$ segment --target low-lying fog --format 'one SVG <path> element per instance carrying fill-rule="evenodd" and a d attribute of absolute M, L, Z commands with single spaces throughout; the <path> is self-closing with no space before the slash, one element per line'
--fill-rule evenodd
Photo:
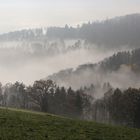
<path fill-rule="evenodd" d="M 0 47 L 0 81 L 3 83 L 19 81 L 27 84 L 31 84 L 36 80 L 47 77 L 49 75 L 59 71 L 60 70 L 68 68 L 76 68 L 78 65 L 86 63 L 95 63 L 109 56 L 114 52 L 110 51 L 105 51 L 97 49 L 97 47 L 89 48 L 91 49 L 80 48 L 68 51 L 69 52 L 62 53 L 52 54 L 52 56 L 47 54 L 46 52 L 46 56 L 43 51 L 43 55 L 39 54 L 28 53 L 27 49 L 26 51 L 22 48 L 13 48 L 15 47 L 6 48 L 2 47 L 1 49 Z"/>
<path fill-rule="evenodd" d="M 67 41 L 69 40 L 65 41 L 48 41 L 44 43 L 40 42 L 0 42 L 0 81 L 4 84 L 8 82 L 12 82 L 18 81 L 23 82 L 28 85 L 28 84 L 32 84 L 35 80 L 38 80 L 46 77 L 49 75 L 59 71 L 60 70 L 68 68 L 75 68 L 79 65 L 87 63 L 94 63 L 98 62 L 107 57 L 113 54 L 117 50 L 111 50 L 99 49 L 99 47 L 94 45 L 84 44 L 84 41 L 79 40 Z"/>

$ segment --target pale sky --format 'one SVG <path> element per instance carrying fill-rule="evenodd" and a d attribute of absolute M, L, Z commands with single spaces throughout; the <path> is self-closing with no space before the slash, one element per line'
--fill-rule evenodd
<path fill-rule="evenodd" d="M 0 33 L 11 31 L 18 30 L 25 28 L 47 27 L 50 26 L 63 26 L 66 24 L 71 25 L 75 25 L 80 24 L 84 22 L 91 21 L 100 20 L 113 17 L 115 16 L 119 16 L 134 13 L 140 13 L 140 0 L 0 0 Z"/>

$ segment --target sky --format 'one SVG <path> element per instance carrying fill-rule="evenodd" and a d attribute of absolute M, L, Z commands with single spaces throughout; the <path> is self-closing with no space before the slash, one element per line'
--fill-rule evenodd
<path fill-rule="evenodd" d="M 99 20 L 103 20 L 107 18 L 115 17 L 116 16 L 120 16 L 133 13 L 140 13 L 140 0 L 0 0 L 0 33 L 23 29 L 43 27 L 56 26 L 63 26 L 66 24 L 73 26 L 76 26 L 77 24 L 81 24 L 84 22 Z"/>

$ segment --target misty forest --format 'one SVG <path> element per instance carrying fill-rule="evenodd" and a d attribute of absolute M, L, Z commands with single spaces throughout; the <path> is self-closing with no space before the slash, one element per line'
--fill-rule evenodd
<path fill-rule="evenodd" d="M 0 107 L 24 109 L 42 112 L 83 120 L 97 121 L 96 122 L 109 124 L 140 128 L 140 47 L 140 14 L 133 14 L 124 16 L 112 18 L 104 20 L 84 23 L 75 27 L 69 26 L 67 24 L 63 27 L 53 27 L 43 28 L 27 29 L 4 33 L 0 35 L 0 103 Z"/>
<path fill-rule="evenodd" d="M 0 0 L 0 140 L 140 140 L 140 0 L 55 0 Z"/>

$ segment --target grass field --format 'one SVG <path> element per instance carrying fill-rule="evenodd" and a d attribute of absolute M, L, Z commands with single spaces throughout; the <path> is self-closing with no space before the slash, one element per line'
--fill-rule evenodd
<path fill-rule="evenodd" d="M 140 130 L 122 127 L 116 127 L 97 123 L 70 119 L 53 115 L 42 113 L 26 111 L 23 110 L 9 109 L 0 108 L 0 140 L 140 140 Z"/>

